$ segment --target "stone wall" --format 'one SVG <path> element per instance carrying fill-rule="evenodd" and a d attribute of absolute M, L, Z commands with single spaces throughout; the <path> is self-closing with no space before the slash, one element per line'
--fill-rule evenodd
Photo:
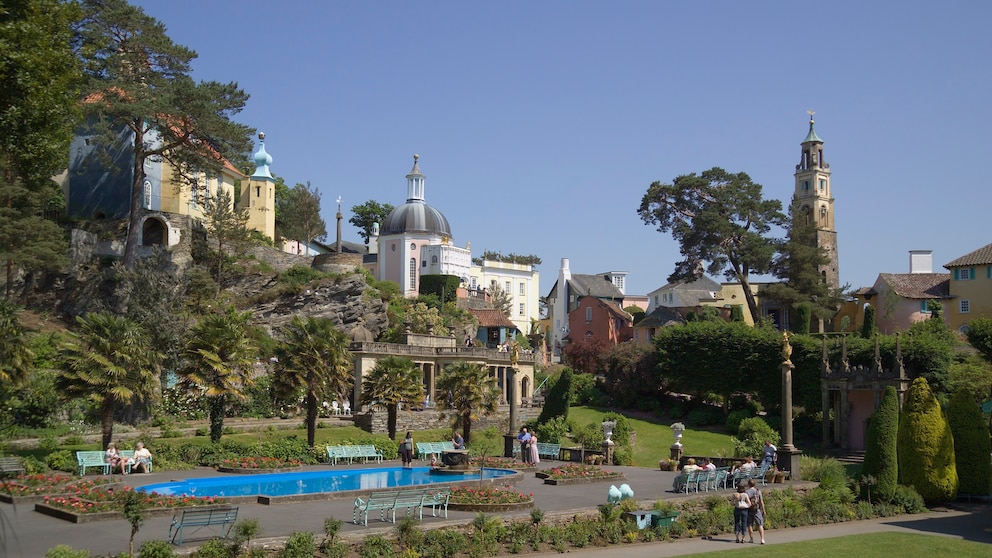
<path fill-rule="evenodd" d="M 450 427 L 450 418 L 441 419 L 439 412 L 433 409 L 422 411 L 410 411 L 402 410 L 398 412 L 396 430 L 399 435 L 409 430 L 416 431 L 439 429 L 445 429 Z M 354 420 L 356 426 L 374 434 L 384 434 L 388 432 L 387 425 L 388 414 L 384 408 L 376 408 L 371 412 L 356 414 Z M 500 432 L 504 432 L 507 428 L 509 417 L 509 407 L 502 407 L 495 414 L 488 416 L 482 416 L 472 422 L 472 432 L 481 431 L 494 425 Z M 539 417 L 540 409 L 532 408 L 528 409 L 518 409 L 518 421 L 522 422 Z"/>
<path fill-rule="evenodd" d="M 353 271 L 354 269 L 363 267 L 363 258 L 362 254 L 343 253 L 342 254 L 332 253 L 318 255 L 314 257 L 312 267 L 317 270 L 326 273 L 345 273 Z"/>

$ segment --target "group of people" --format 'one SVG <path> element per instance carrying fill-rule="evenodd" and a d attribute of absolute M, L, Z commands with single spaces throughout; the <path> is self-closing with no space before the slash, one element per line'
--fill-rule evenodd
<path fill-rule="evenodd" d="M 535 466 L 540 463 L 538 447 L 538 439 L 536 435 L 529 432 L 527 428 L 523 427 L 517 437 L 517 440 L 520 445 L 520 457 L 522 461 L 530 466 Z"/>
<path fill-rule="evenodd" d="M 408 430 L 400 445 L 399 450 L 403 468 L 413 468 L 412 464 L 414 452 L 414 446 L 412 432 Z M 465 449 L 464 439 L 461 434 L 456 431 L 453 434 L 451 441 L 454 449 L 458 450 Z M 432 460 L 432 467 L 437 466 L 436 455 Z"/>
<path fill-rule="evenodd" d="M 140 442 L 136 443 L 133 456 L 125 458 L 119 453 L 112 441 L 105 451 L 105 461 L 110 464 L 112 471 L 119 469 L 122 474 L 127 474 L 130 472 L 136 472 L 145 473 L 150 472 L 151 452 Z"/>
<path fill-rule="evenodd" d="M 757 529 L 760 539 L 760 544 L 765 544 L 764 531 L 764 521 L 765 511 L 762 493 L 757 487 L 753 479 L 749 479 L 746 483 L 742 482 L 737 486 L 737 491 L 731 498 L 734 508 L 734 525 L 735 539 L 737 543 L 744 543 L 747 534 L 747 542 L 754 543 L 754 530 Z"/>

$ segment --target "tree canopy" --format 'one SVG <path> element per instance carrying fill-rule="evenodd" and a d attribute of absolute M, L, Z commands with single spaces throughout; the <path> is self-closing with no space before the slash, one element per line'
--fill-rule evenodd
<path fill-rule="evenodd" d="M 828 319 L 835 315 L 841 302 L 841 290 L 833 289 L 825 280 L 819 271 L 820 267 L 830 262 L 825 248 L 817 246 L 816 227 L 815 223 L 807 223 L 798 205 L 794 203 L 791 207 L 787 238 L 779 244 L 777 254 L 773 259 L 771 269 L 772 274 L 783 282 L 769 284 L 761 291 L 764 297 L 777 301 L 788 307 L 795 307 L 803 303 L 809 303 L 812 311 L 812 315 L 819 319 Z"/>
<path fill-rule="evenodd" d="M 731 174 L 717 166 L 700 174 L 679 175 L 671 184 L 652 183 L 643 197 L 638 212 L 645 224 L 656 225 L 659 232 L 670 233 L 679 244 L 683 259 L 676 264 L 676 269 L 668 278 L 668 282 L 691 281 L 699 278 L 704 271 L 714 275 L 720 274 L 741 284 L 753 321 L 760 322 L 760 313 L 750 286 L 749 273 L 768 273 L 778 241 L 769 235 L 771 227 L 785 224 L 780 201 L 763 199 L 761 186 L 743 172 Z"/>
<path fill-rule="evenodd" d="M 519 255 L 511 252 L 510 254 L 504 255 L 500 252 L 485 250 L 481 257 L 472 260 L 475 265 L 482 265 L 484 261 L 492 261 L 506 263 L 510 263 L 536 266 L 542 263 L 541 258 L 535 255 Z"/>
<path fill-rule="evenodd" d="M 284 198 L 277 200 L 277 210 L 280 216 L 280 235 L 284 238 L 292 239 L 306 246 L 315 240 L 324 240 L 327 236 L 326 223 L 320 215 L 321 207 L 321 192 L 308 181 L 305 185 L 299 183 L 289 190 Z"/>
<path fill-rule="evenodd" d="M 125 129 L 129 134 L 132 168 L 123 170 L 131 174 L 128 233 L 123 259 L 126 269 L 133 267 L 136 256 L 146 162 L 162 160 L 171 164 L 179 183 L 190 188 L 201 187 L 193 177 L 194 172 L 218 172 L 228 160 L 244 159 L 250 151 L 252 129 L 230 119 L 244 108 L 248 96 L 237 84 L 212 81 L 195 82 L 190 76 L 192 60 L 197 56 L 193 50 L 173 42 L 162 23 L 124 0 L 82 0 L 83 17 L 79 27 L 80 55 L 88 82 L 83 107 L 88 117 L 88 134 L 101 145 L 109 149 L 119 142 L 119 133 Z"/>
<path fill-rule="evenodd" d="M 6 266 L 6 297 L 10 299 L 15 270 L 57 269 L 66 262 L 66 237 L 56 224 L 45 217 L 45 210 L 62 208 L 61 192 L 51 177 L 65 168 L 71 135 L 78 122 L 78 95 L 82 80 L 81 66 L 71 48 L 72 24 L 79 16 L 76 4 L 53 0 L 13 0 L 4 2 L 0 14 L 0 116 L 0 259 Z"/>
<path fill-rule="evenodd" d="M 351 209 L 353 216 L 349 218 L 348 222 L 357 228 L 364 242 L 367 243 L 371 234 L 375 224 L 382 224 L 386 217 L 391 213 L 394 208 L 390 203 L 381 204 L 375 200 L 370 199 L 364 203 L 352 207 Z"/>

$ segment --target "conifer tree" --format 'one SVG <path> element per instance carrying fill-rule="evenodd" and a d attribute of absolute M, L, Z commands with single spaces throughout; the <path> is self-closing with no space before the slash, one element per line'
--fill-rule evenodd
<path fill-rule="evenodd" d="M 913 486 L 929 505 L 955 500 L 959 484 L 955 463 L 953 436 L 950 427 L 938 402 L 925 378 L 920 377 L 914 380 L 907 394 L 899 422 L 897 445 L 900 480 L 901 484 Z"/>
<path fill-rule="evenodd" d="M 864 475 L 874 477 L 875 483 L 870 494 L 872 502 L 888 502 L 893 498 L 898 481 L 897 438 L 899 427 L 898 396 L 894 387 L 888 386 L 885 391 L 879 407 L 871 417 L 867 432 L 863 471 Z"/>
<path fill-rule="evenodd" d="M 972 393 L 965 389 L 959 389 L 953 397 L 948 408 L 948 419 L 954 439 L 955 464 L 959 472 L 960 486 L 959 493 L 974 495 L 988 495 L 992 486 L 992 462 L 989 458 L 990 452 L 990 431 Z"/>
<path fill-rule="evenodd" d="M 560 416 L 567 420 L 573 389 L 573 372 L 571 368 L 564 367 L 558 378 L 548 392 L 544 406 L 538 419 L 539 424 L 543 424 L 556 417 Z"/>
<path fill-rule="evenodd" d="M 180 183 L 189 188 L 200 187 L 193 178 L 193 171 L 216 172 L 224 165 L 225 159 L 237 161 L 245 158 L 251 147 L 252 129 L 230 119 L 244 108 L 248 96 L 237 84 L 212 81 L 196 82 L 190 77 L 192 61 L 198 56 L 193 50 L 173 42 L 162 23 L 124 0 L 82 0 L 83 17 L 79 26 L 80 52 L 88 82 L 84 92 L 87 96 L 83 107 L 89 117 L 87 134 L 103 147 L 125 148 L 131 150 L 131 169 L 122 169 L 130 174 L 129 224 L 123 259 L 125 268 L 132 269 L 136 257 L 146 161 L 164 160 L 170 163 Z M 123 130 L 130 145 L 118 145 Z"/>

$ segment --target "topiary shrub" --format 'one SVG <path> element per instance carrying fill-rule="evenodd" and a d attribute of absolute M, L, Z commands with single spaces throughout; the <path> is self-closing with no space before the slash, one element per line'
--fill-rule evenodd
<path fill-rule="evenodd" d="M 567 419 L 569 407 L 572 398 L 573 386 L 573 371 L 569 368 L 565 366 L 562 370 L 557 380 L 548 392 L 543 408 L 537 422 L 542 424 L 549 421 L 553 418 L 559 416 Z"/>
<path fill-rule="evenodd" d="M 902 484 L 913 486 L 928 504 L 938 503 L 955 500 L 959 483 L 954 458 L 954 443 L 951 431 L 938 402 L 925 378 L 917 378 L 913 382 L 907 394 L 899 422 L 897 445 L 899 472 Z"/>
<path fill-rule="evenodd" d="M 899 428 L 898 396 L 894 387 L 887 386 L 879 407 L 871 417 L 867 432 L 863 471 L 864 475 L 874 477 L 874 486 L 866 486 L 862 491 L 862 497 L 866 496 L 869 489 L 872 502 L 889 502 L 894 494 L 898 481 L 899 467 L 897 453 L 897 439 Z"/>
<path fill-rule="evenodd" d="M 990 452 L 990 433 L 982 412 L 969 391 L 962 389 L 956 392 L 951 401 L 948 410 L 948 420 L 953 436 L 956 469 L 965 473 L 959 476 L 960 483 L 959 492 L 964 494 L 988 496 L 992 487 L 992 462 L 989 458 Z"/>
<path fill-rule="evenodd" d="M 870 305 L 866 305 L 864 308 L 864 318 L 860 333 L 862 338 L 871 339 L 875 332 L 875 316 L 876 312 L 874 306 Z"/>

